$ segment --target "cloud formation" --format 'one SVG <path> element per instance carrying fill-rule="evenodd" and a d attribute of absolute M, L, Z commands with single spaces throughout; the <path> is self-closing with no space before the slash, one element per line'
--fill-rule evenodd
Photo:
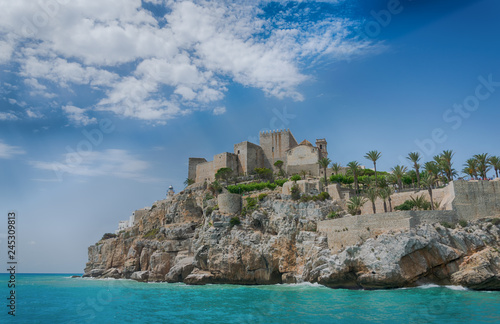
<path fill-rule="evenodd" d="M 266 12 L 267 1 L 194 1 L 148 0 L 158 10 L 148 11 L 139 0 L 122 0 L 118 6 L 113 0 L 51 0 L 41 1 L 1 1 L 3 10 L 0 14 L 0 63 L 15 62 L 20 66 L 20 73 L 32 96 L 41 96 L 50 99 L 56 97 L 57 89 L 72 91 L 79 86 L 85 86 L 95 93 L 95 101 L 90 108 L 96 111 L 110 111 L 121 116 L 159 122 L 189 113 L 194 110 L 211 109 L 216 115 L 231 82 L 259 89 L 267 95 L 282 98 L 303 99 L 298 86 L 310 78 L 300 64 L 327 55 L 340 59 L 361 53 L 370 48 L 371 44 L 355 39 L 350 31 L 356 22 L 331 14 L 315 20 L 307 16 L 309 11 L 293 6 L 284 6 L 273 15 Z M 167 14 L 158 15 L 161 10 Z"/>
<path fill-rule="evenodd" d="M 16 146 L 12 146 L 5 143 L 1 140 L 0 141 L 0 159 L 8 159 L 12 158 L 16 155 L 26 154 L 25 153 L 25 151 L 21 148 Z"/>

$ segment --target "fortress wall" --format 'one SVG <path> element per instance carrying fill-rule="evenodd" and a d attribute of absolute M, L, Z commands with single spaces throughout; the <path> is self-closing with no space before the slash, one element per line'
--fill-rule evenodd
<path fill-rule="evenodd" d="M 380 234 L 389 230 L 408 229 L 411 227 L 411 212 L 405 211 L 403 212 L 397 212 L 371 215 L 369 216 L 362 215 L 358 216 L 352 216 L 331 220 L 320 221 L 316 230 L 327 235 L 329 248 L 334 250 L 338 250 L 344 247 L 355 244 L 362 241 Z"/>
<path fill-rule="evenodd" d="M 486 181 L 481 180 L 477 181 L 454 181 L 453 183 L 455 194 L 455 198 L 452 203 L 453 208 L 457 213 L 459 219 L 469 220 L 474 219 L 488 217 L 496 217 L 500 216 L 500 181 Z"/>
<path fill-rule="evenodd" d="M 278 169 L 273 166 L 274 162 L 278 160 L 286 161 L 286 156 L 285 152 L 289 149 L 298 145 L 295 139 L 292 134 L 289 130 L 282 130 L 284 131 L 270 132 L 264 132 L 260 133 L 260 147 L 262 148 L 264 157 L 264 167 L 269 168 L 275 171 Z"/>
<path fill-rule="evenodd" d="M 309 195 L 312 194 L 316 194 L 320 192 L 321 188 L 321 186 L 319 180 L 300 180 L 296 182 L 296 183 L 292 181 L 287 181 L 283 186 L 282 190 L 282 194 L 289 195 L 291 194 L 291 187 L 296 184 L 298 187 L 301 193 L 304 193 Z"/>
<path fill-rule="evenodd" d="M 286 171 L 288 175 L 299 174 L 303 169 L 313 176 L 319 176 L 320 172 L 320 168 L 317 163 L 319 158 L 319 152 L 318 148 L 313 147 L 306 145 L 300 145 L 286 152 Z"/>
<path fill-rule="evenodd" d="M 412 196 L 416 198 L 423 195 L 427 201 L 430 201 L 428 190 L 424 190 L 407 192 L 396 193 L 391 196 L 393 210 L 397 206 L 403 204 L 406 200 L 410 200 Z M 443 199 L 445 195 L 448 191 L 447 187 L 440 189 L 433 189 L 433 198 L 434 202 L 440 203 Z M 372 204 L 369 200 L 368 202 L 364 204 L 361 210 L 363 214 L 373 214 Z M 383 200 L 378 197 L 375 203 L 377 213 L 384 213 Z M 389 204 L 387 200 L 387 208 L 389 212 Z"/>
<path fill-rule="evenodd" d="M 226 214 L 237 214 L 241 212 L 241 197 L 239 194 L 225 193 L 223 194 L 219 194 L 218 198 L 217 199 L 220 212 Z"/>
<path fill-rule="evenodd" d="M 213 160 L 209 162 L 201 163 L 196 166 L 196 180 L 195 180 L 197 183 L 207 181 L 211 182 L 215 180 L 214 173 L 214 165 Z"/>
<path fill-rule="evenodd" d="M 234 152 L 238 159 L 238 174 L 250 174 L 256 168 L 263 167 L 264 165 L 263 152 L 261 147 L 255 144 L 246 141 L 246 142 L 239 143 L 234 145 Z"/>
<path fill-rule="evenodd" d="M 429 224 L 445 222 L 454 224 L 458 222 L 460 218 L 458 217 L 456 212 L 451 210 L 427 210 L 425 211 L 410 211 L 411 215 L 412 215 L 411 226 L 412 227 L 423 224 Z"/>
<path fill-rule="evenodd" d="M 203 163 L 207 162 L 208 161 L 204 158 L 189 158 L 188 177 L 189 179 L 196 180 L 196 169 L 197 165 Z"/>

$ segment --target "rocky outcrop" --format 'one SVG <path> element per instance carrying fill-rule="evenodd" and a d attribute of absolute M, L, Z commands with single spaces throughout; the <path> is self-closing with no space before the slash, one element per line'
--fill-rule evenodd
<path fill-rule="evenodd" d="M 475 289 L 500 289 L 499 227 L 488 220 L 469 222 L 467 226 L 450 229 L 437 224 L 424 224 L 410 230 L 398 231 L 389 231 L 338 251 L 329 250 L 327 237 L 316 231 L 318 222 L 327 219 L 328 214 L 341 208 L 336 200 L 298 202 L 292 201 L 289 196 L 280 194 L 279 189 L 258 200 L 258 194 L 248 202 L 245 196 L 243 214 L 228 213 L 227 207 L 223 212 L 218 209 L 218 200 L 202 187 L 185 190 L 171 199 L 159 202 L 139 220 L 135 227 L 112 238 L 101 241 L 89 248 L 89 259 L 85 271 L 85 277 L 126 278 L 143 281 L 183 282 L 189 284 L 223 283 L 240 284 L 266 284 L 307 282 L 315 282 L 334 288 L 372 289 L 406 287 L 429 283 L 461 285 Z"/>

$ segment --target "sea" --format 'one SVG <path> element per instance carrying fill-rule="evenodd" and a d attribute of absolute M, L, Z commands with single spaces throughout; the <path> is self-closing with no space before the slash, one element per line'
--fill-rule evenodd
<path fill-rule="evenodd" d="M 500 323 L 500 291 L 472 291 L 462 287 L 429 285 L 414 288 L 387 290 L 358 290 L 332 289 L 316 284 L 285 284 L 261 286 L 222 285 L 189 286 L 179 283 L 142 283 L 130 280 L 71 278 L 72 274 L 17 274 L 15 296 L 15 316 L 8 315 L 10 290 L 7 286 L 8 274 L 0 274 L 0 298 L 2 302 L 0 323 Z"/>

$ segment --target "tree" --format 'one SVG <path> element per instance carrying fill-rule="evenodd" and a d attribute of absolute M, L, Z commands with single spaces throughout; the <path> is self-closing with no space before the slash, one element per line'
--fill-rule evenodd
<path fill-rule="evenodd" d="M 381 188 L 378 192 L 379 197 L 383 200 L 384 212 L 387 213 L 387 203 L 386 203 L 388 196 L 388 191 L 386 190 L 386 186 L 385 188 Z"/>
<path fill-rule="evenodd" d="M 360 170 L 360 164 L 356 161 L 352 161 L 348 163 L 347 166 L 351 172 L 353 176 L 356 193 L 358 193 L 359 189 L 358 181 L 358 177 Z"/>
<path fill-rule="evenodd" d="M 482 154 L 478 154 L 474 155 L 474 159 L 476 159 L 477 163 L 477 167 L 481 177 L 485 181 L 487 177 L 487 173 L 491 168 L 491 167 L 488 163 L 489 157 L 488 153 L 484 153 Z"/>
<path fill-rule="evenodd" d="M 284 175 L 284 173 L 282 169 L 284 162 L 281 160 L 277 160 L 274 164 L 274 166 L 278 168 L 279 170 L 279 175 L 282 176 Z"/>
<path fill-rule="evenodd" d="M 267 168 L 255 168 L 254 171 L 259 177 L 261 180 L 270 179 L 271 179 L 273 174 L 272 170 L 271 170 Z"/>
<path fill-rule="evenodd" d="M 420 162 L 421 157 L 419 152 L 411 152 L 410 154 L 409 152 L 407 159 L 411 161 L 415 170 L 417 179 L 417 187 L 420 188 L 420 175 L 419 171 L 420 167 L 419 160 Z"/>
<path fill-rule="evenodd" d="M 491 156 L 488 160 L 489 163 L 492 168 L 494 169 L 496 177 L 497 178 L 499 177 L 500 163 L 500 157 L 496 156 Z"/>
<path fill-rule="evenodd" d="M 328 158 L 320 158 L 317 163 L 323 168 L 324 176 L 324 180 L 325 186 L 328 184 L 327 179 L 327 175 L 326 171 L 332 161 Z"/>
<path fill-rule="evenodd" d="M 425 175 L 422 179 L 422 183 L 428 190 L 430 198 L 431 208 L 434 211 L 433 193 L 432 189 L 436 184 L 438 180 L 439 169 L 439 165 L 434 161 L 429 161 L 431 162 L 426 162 L 424 167 L 426 172 L 423 174 Z"/>
<path fill-rule="evenodd" d="M 386 191 L 386 192 L 389 205 L 389 211 L 392 212 L 393 210 L 392 205 L 392 201 L 391 196 L 394 192 L 394 189 L 391 187 L 387 187 L 382 189 Z"/>
<path fill-rule="evenodd" d="M 333 163 L 331 167 L 332 170 L 335 175 L 339 175 L 337 174 L 341 171 L 341 167 L 342 168 L 340 163 Z"/>
<path fill-rule="evenodd" d="M 367 190 L 366 195 L 369 201 L 371 201 L 372 204 L 373 214 L 376 214 L 376 207 L 375 202 L 379 195 L 377 189 L 372 187 Z"/>
<path fill-rule="evenodd" d="M 361 196 L 355 196 L 351 197 L 347 204 L 348 210 L 352 215 L 360 215 L 362 206 L 368 201 L 367 199 Z"/>
<path fill-rule="evenodd" d="M 472 158 L 470 159 L 468 159 L 464 165 L 464 170 L 463 168 L 462 172 L 468 175 L 473 179 L 477 179 L 478 175 L 478 163 L 476 159 Z"/>
<path fill-rule="evenodd" d="M 306 170 L 301 170 L 300 173 L 302 175 L 302 179 L 304 179 L 304 181 L 308 173 Z"/>
<path fill-rule="evenodd" d="M 302 180 L 301 179 L 300 175 L 296 174 L 294 176 L 293 174 L 290 178 L 290 180 L 294 181 L 295 182 L 300 181 L 298 180 Z"/>
<path fill-rule="evenodd" d="M 193 179 L 187 178 L 186 179 L 184 182 L 184 184 L 186 187 L 195 183 L 195 181 Z"/>
<path fill-rule="evenodd" d="M 452 182 L 455 171 L 452 167 L 452 163 L 451 161 L 455 153 L 451 150 L 445 150 L 440 156 L 442 163 L 443 168 L 448 182 Z"/>
<path fill-rule="evenodd" d="M 219 193 L 222 192 L 222 187 L 218 181 L 214 181 L 209 185 L 207 189 L 215 196 L 218 196 Z"/>
<path fill-rule="evenodd" d="M 222 168 L 218 169 L 215 175 L 215 178 L 218 180 L 223 180 L 224 182 L 228 182 L 229 178 L 232 176 L 233 170 L 230 168 L 224 167 L 226 168 Z"/>
<path fill-rule="evenodd" d="M 407 170 L 407 168 L 406 166 L 396 165 L 395 167 L 391 169 L 391 170 L 396 178 L 397 180 L 398 186 L 400 191 L 403 189 L 402 184 L 402 179 Z"/>
<path fill-rule="evenodd" d="M 381 153 L 377 151 L 369 151 L 365 156 L 365 158 L 373 162 L 374 166 L 375 176 L 375 186 L 378 187 L 377 172 L 376 164 L 377 160 L 381 157 Z"/>

